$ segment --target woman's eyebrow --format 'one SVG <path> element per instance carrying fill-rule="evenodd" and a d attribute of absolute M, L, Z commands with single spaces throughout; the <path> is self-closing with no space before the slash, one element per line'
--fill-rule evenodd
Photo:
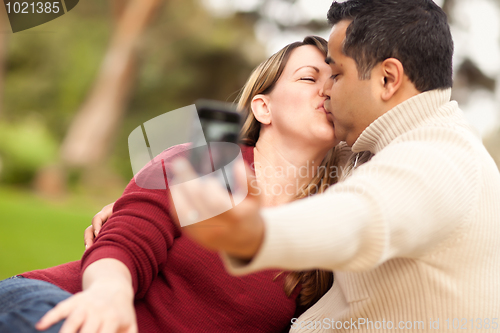
<path fill-rule="evenodd" d="M 317 72 L 319 73 L 320 71 L 317 67 L 309 65 L 304 66 L 300 67 L 293 72 L 295 73 L 299 70 L 303 68 L 308 67 L 312 68 Z"/>

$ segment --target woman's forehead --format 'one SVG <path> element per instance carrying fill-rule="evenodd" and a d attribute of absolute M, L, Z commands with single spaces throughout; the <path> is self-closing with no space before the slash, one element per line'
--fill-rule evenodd
<path fill-rule="evenodd" d="M 306 66 L 311 66 L 322 69 L 321 68 L 326 66 L 325 59 L 325 55 L 316 47 L 312 45 L 304 45 L 294 49 L 291 53 L 285 68 L 286 71 L 295 71 L 299 68 Z"/>

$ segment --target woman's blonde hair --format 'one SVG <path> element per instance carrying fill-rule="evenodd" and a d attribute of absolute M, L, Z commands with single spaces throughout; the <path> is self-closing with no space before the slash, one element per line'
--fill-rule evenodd
<path fill-rule="evenodd" d="M 238 109 L 243 113 L 245 120 L 240 135 L 241 143 L 254 147 L 259 137 L 261 125 L 254 116 L 251 107 L 252 98 L 259 94 L 267 94 L 272 91 L 281 75 L 293 50 L 300 46 L 309 45 L 315 46 L 326 58 L 327 54 L 327 41 L 321 37 L 313 36 L 307 36 L 303 41 L 289 44 L 262 63 L 253 71 L 239 95 L 238 100 Z M 333 273 L 321 270 L 309 270 L 311 271 L 289 272 L 285 278 L 285 292 L 289 297 L 298 284 L 302 285 L 298 300 L 301 306 L 310 306 L 323 296 L 333 283 Z M 323 192 L 327 187 L 338 181 L 337 171 L 332 174 L 331 170 L 338 170 L 338 157 L 337 148 L 332 148 L 325 157 L 317 173 L 309 184 L 300 189 L 296 199 L 303 198 L 314 194 Z"/>

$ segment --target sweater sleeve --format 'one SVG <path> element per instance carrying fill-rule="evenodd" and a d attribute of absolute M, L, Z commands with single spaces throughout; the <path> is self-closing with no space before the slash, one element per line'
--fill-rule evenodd
<path fill-rule="evenodd" d="M 131 274 L 136 298 L 141 298 L 146 292 L 162 266 L 166 264 L 168 250 L 173 245 L 174 239 L 180 236 L 181 232 L 179 227 L 174 223 L 171 215 L 174 211 L 170 208 L 168 189 L 164 176 L 163 159 L 158 159 L 156 163 L 147 168 L 131 181 L 120 198 L 114 205 L 113 214 L 104 225 L 93 246 L 86 251 L 82 259 L 82 274 L 87 267 L 94 262 L 106 258 L 117 259 L 126 265 Z M 139 187 L 136 181 L 142 185 L 146 184 L 145 188 Z M 148 188 L 162 188 L 164 189 L 148 189 Z"/>
<path fill-rule="evenodd" d="M 251 262 L 242 262 L 225 254 L 221 256 L 232 274 L 243 274 L 271 267 L 293 270 L 320 268 L 333 270 L 356 271 L 368 270 L 394 257 L 417 257 L 455 240 L 456 233 L 470 220 L 479 189 L 479 167 L 470 143 L 459 135 L 442 130 L 427 129 L 423 131 L 407 134 L 375 155 L 369 162 L 358 167 L 345 181 L 333 186 L 324 193 L 283 206 L 262 210 L 266 230 L 262 246 Z M 422 140 L 422 136 L 434 140 Z"/>

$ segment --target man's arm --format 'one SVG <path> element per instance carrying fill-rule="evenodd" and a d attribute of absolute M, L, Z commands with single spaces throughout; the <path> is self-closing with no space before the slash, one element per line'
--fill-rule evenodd
<path fill-rule="evenodd" d="M 479 168 L 467 141 L 458 136 L 453 140 L 426 142 L 415 140 L 409 134 L 406 139 L 390 145 L 373 157 L 370 161 L 356 169 L 347 180 L 332 187 L 325 193 L 274 208 L 259 210 L 258 200 L 249 197 L 241 204 L 223 214 L 183 229 L 204 246 L 221 251 L 230 271 L 236 274 L 242 274 L 269 268 L 279 268 L 297 270 L 316 268 L 357 271 L 370 269 L 391 258 L 398 257 L 417 257 L 436 247 L 446 239 L 451 239 L 470 213 L 479 186 L 477 180 Z M 216 191 L 198 191 L 194 188 L 192 193 L 186 193 L 186 199 L 210 194 L 211 198 L 195 200 L 199 205 L 216 200 Z M 202 228 L 205 223 L 209 224 L 218 223 L 226 228 Z M 236 249 L 228 245 L 233 238 L 243 245 Z M 264 232 L 245 234 L 253 227 Z M 203 207 L 188 207 L 187 209 L 203 209 Z"/>
<path fill-rule="evenodd" d="M 479 185 L 477 180 L 479 168 L 465 140 L 456 142 L 434 142 L 424 145 L 410 141 L 401 142 L 388 147 L 361 166 L 345 181 L 330 188 L 326 193 L 275 208 L 262 210 L 261 214 L 265 225 L 265 233 L 261 246 L 250 262 L 240 260 L 228 251 L 223 257 L 231 272 L 241 274 L 272 267 L 295 270 L 317 268 L 357 271 L 370 269 L 393 257 L 418 257 L 434 249 L 446 240 L 452 239 L 454 234 L 466 222 L 472 211 Z"/>

